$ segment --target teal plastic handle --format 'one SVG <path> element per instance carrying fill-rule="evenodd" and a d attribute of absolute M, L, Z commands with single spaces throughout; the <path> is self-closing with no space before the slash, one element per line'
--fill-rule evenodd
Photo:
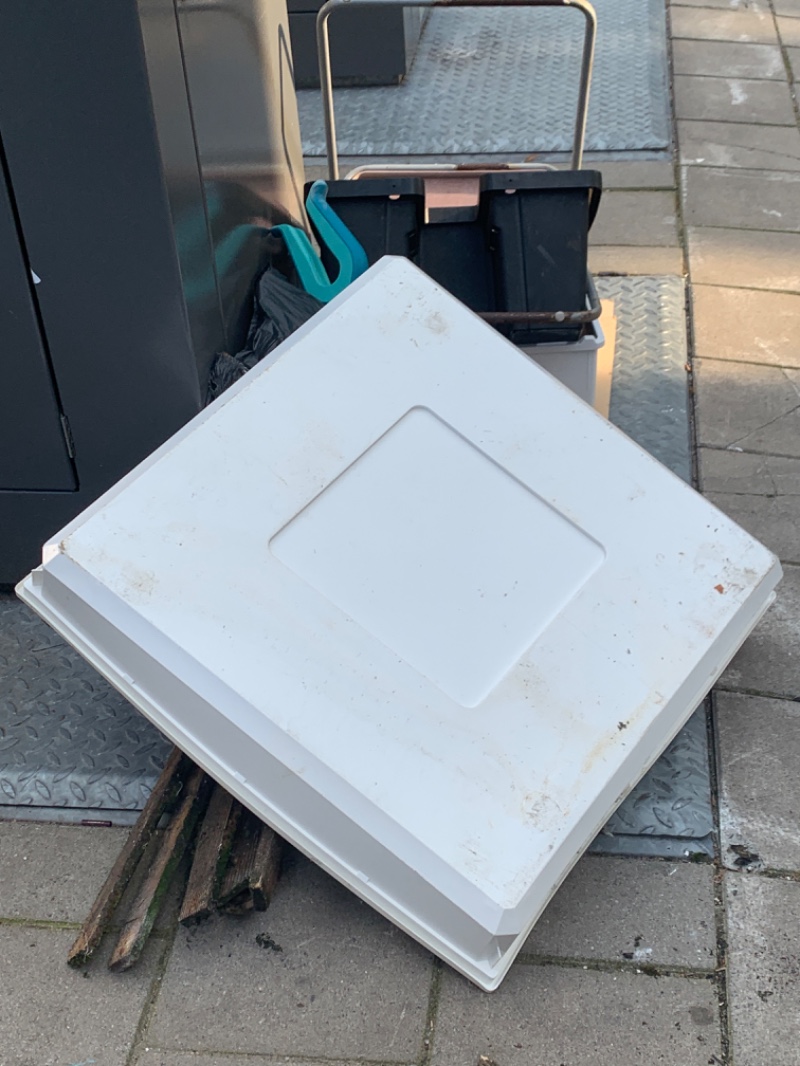
<path fill-rule="evenodd" d="M 306 209 L 323 242 L 340 262 L 344 261 L 343 257 L 348 254 L 352 272 L 352 280 L 360 276 L 367 270 L 369 265 L 366 253 L 360 243 L 327 202 L 328 184 L 321 180 L 313 183 L 309 191 L 306 202 Z"/>
<path fill-rule="evenodd" d="M 327 183 L 319 180 L 310 187 L 306 207 L 322 241 L 336 259 L 339 269 L 335 281 L 330 280 L 306 233 L 300 228 L 285 224 L 274 227 L 274 231 L 282 236 L 304 289 L 321 302 L 327 303 L 342 291 L 356 278 L 365 272 L 369 265 L 364 249 L 327 202 Z"/>
<path fill-rule="evenodd" d="M 350 283 L 351 277 L 344 278 L 345 271 L 341 269 L 335 283 L 330 281 L 320 260 L 313 248 L 307 235 L 302 229 L 288 224 L 284 224 L 274 227 L 273 232 L 281 234 L 293 262 L 302 286 L 305 291 L 323 303 L 327 303 Z"/>

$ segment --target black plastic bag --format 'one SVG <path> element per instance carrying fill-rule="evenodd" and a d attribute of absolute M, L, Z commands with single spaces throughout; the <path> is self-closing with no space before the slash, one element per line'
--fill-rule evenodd
<path fill-rule="evenodd" d="M 287 280 L 276 268 L 270 266 L 259 280 L 254 300 L 254 310 L 244 348 L 234 356 L 224 352 L 217 354 L 210 371 L 205 404 L 211 403 L 231 385 L 272 351 L 324 305 L 319 301 Z"/>

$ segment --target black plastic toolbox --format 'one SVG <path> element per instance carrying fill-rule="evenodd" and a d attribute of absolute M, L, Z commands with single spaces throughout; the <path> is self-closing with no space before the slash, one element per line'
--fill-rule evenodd
<path fill-rule="evenodd" d="M 416 177 L 329 181 L 328 202 L 362 245 L 371 265 L 386 254 L 406 256 L 474 311 L 482 314 L 515 343 L 570 342 L 579 339 L 599 310 L 587 268 L 588 233 L 599 206 L 603 179 L 598 171 L 507 170 L 482 175 L 478 205 L 471 220 L 425 222 L 425 181 Z M 323 261 L 332 277 L 337 267 L 323 247 Z"/>
<path fill-rule="evenodd" d="M 588 233 L 598 209 L 602 190 L 602 176 L 597 170 L 575 171 L 516 171 L 487 174 L 481 179 L 480 214 L 489 243 L 494 284 L 494 309 L 506 311 L 550 312 L 573 312 L 585 309 L 587 290 Z M 513 339 L 519 343 L 535 343 L 544 330 L 549 341 L 569 341 L 579 338 L 581 326 L 555 322 L 551 325 L 521 326 L 513 330 Z"/>

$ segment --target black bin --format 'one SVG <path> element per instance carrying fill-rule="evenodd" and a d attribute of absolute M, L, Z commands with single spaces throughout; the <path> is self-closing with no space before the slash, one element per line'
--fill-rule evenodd
<path fill-rule="evenodd" d="M 486 232 L 480 221 L 462 221 L 458 222 L 437 222 L 424 225 L 421 231 L 418 264 L 422 270 L 473 311 L 495 311 L 494 285 L 492 274 L 492 266 Z"/>
<path fill-rule="evenodd" d="M 481 179 L 480 215 L 489 244 L 494 282 L 494 307 L 485 310 L 542 312 L 573 312 L 586 310 L 588 263 L 588 232 L 598 210 L 602 187 L 602 176 L 597 170 L 574 171 L 506 171 L 486 175 Z M 555 322 L 536 326 L 513 326 L 503 330 L 518 344 L 552 341 L 570 342 L 580 338 L 582 326 Z"/>

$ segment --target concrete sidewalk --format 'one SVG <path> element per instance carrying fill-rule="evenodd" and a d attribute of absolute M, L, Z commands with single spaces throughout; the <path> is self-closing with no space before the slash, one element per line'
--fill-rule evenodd
<path fill-rule="evenodd" d="M 477 990 L 303 859 L 293 855 L 269 912 L 246 920 L 218 919 L 189 932 L 176 928 L 174 900 L 133 973 L 112 977 L 99 959 L 85 974 L 67 969 L 65 955 L 124 839 L 125 831 L 0 822 L 0 1066 L 308 1066 L 312 1063 L 456 1066 L 707 1066 L 796 1066 L 800 1025 L 800 315 L 800 145 L 791 66 L 800 77 L 800 0 L 707 0 L 671 6 L 678 157 L 677 163 L 615 163 L 602 167 L 608 188 L 593 235 L 592 268 L 598 271 L 689 275 L 698 467 L 701 487 L 714 502 L 780 554 L 786 571 L 777 603 L 724 676 L 714 694 L 720 839 L 716 864 L 598 857 L 584 857 L 550 906 L 501 989 L 490 996 Z"/>

